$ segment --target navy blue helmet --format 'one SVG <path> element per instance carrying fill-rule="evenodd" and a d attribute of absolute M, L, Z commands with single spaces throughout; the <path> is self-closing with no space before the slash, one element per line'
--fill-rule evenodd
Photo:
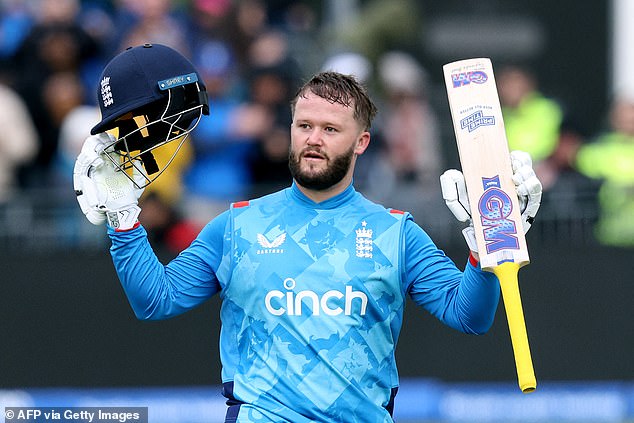
<path fill-rule="evenodd" d="M 135 169 L 143 178 L 129 178 L 140 188 L 146 186 L 157 178 L 173 160 L 190 133 L 196 126 L 203 114 L 210 114 L 205 86 L 193 64 L 176 50 L 160 44 L 147 44 L 136 47 L 130 47 L 113 58 L 103 70 L 97 89 L 97 94 L 102 120 L 90 130 L 92 135 L 109 130 L 117 140 L 105 148 L 105 152 L 115 166 L 125 171 Z M 178 142 L 177 148 L 171 149 L 172 156 L 158 164 L 152 151 L 171 142 Z"/>

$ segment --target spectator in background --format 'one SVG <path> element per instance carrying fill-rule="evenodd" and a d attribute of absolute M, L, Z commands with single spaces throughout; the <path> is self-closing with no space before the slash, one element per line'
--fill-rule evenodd
<path fill-rule="evenodd" d="M 289 145 L 288 140 L 290 135 L 288 127 L 280 125 L 276 125 L 264 134 L 263 134 L 257 145 L 257 150 L 254 155 L 250 158 L 250 169 L 252 180 L 252 184 L 249 196 L 250 198 L 261 195 L 265 192 L 272 190 L 280 189 L 288 185 L 290 174 L 288 166 Z"/>
<path fill-rule="evenodd" d="M 63 119 L 60 127 L 59 144 L 56 161 L 57 178 L 61 184 L 70 186 L 72 182 L 72 177 L 74 162 L 75 158 L 80 152 L 87 133 L 101 120 L 99 108 L 95 105 L 82 104 L 69 111 Z"/>
<path fill-rule="evenodd" d="M 18 166 L 28 161 L 36 154 L 38 142 L 36 129 L 24 101 L 10 88 L 4 84 L 0 84 L 0 126 L 2 130 L 0 134 L 0 206 L 10 199 L 16 186 L 15 174 Z"/>
<path fill-rule="evenodd" d="M 197 51 L 209 41 L 223 42 L 231 53 L 235 73 L 244 79 L 248 76 L 251 67 L 249 55 L 253 43 L 268 27 L 268 20 L 266 3 L 259 0 L 243 0 L 239 1 L 225 0 L 193 0 L 190 5 L 189 18 L 192 24 L 189 29 L 189 36 L 190 43 Z"/>
<path fill-rule="evenodd" d="M 230 34 L 234 32 L 230 17 L 230 13 L 232 9 L 232 4 L 231 0 L 194 0 L 190 3 L 188 11 L 189 24 L 187 30 L 188 43 L 193 48 L 193 58 L 200 58 L 202 55 L 201 50 L 208 48 L 208 42 L 220 42 L 235 57 L 234 47 L 229 42 Z M 213 56 L 205 55 L 205 60 L 209 62 L 205 64 L 206 67 L 213 66 Z M 224 55 L 219 58 L 221 62 L 225 60 Z"/>
<path fill-rule="evenodd" d="M 273 116 L 268 110 L 248 104 L 240 94 L 242 90 L 235 87 L 243 83 L 237 72 L 237 65 L 230 46 L 225 42 L 217 40 L 208 42 L 198 50 L 194 60 L 207 88 L 211 112 L 207 118 L 200 121 L 198 128 L 190 137 L 194 150 L 194 159 L 185 176 L 187 216 L 197 221 L 204 222 L 221 210 L 231 201 L 243 198 L 247 195 L 251 182 L 248 166 L 248 159 L 253 153 L 257 137 L 272 126 Z M 205 215 L 197 215 L 203 211 Z"/>
<path fill-rule="evenodd" d="M 174 6 L 172 0 L 135 0 L 123 2 L 122 6 L 126 8 L 123 14 L 128 18 L 119 20 L 118 29 L 121 33 L 121 40 L 119 44 L 119 51 L 131 46 L 142 45 L 146 43 L 153 43 L 166 45 L 175 49 L 187 57 L 191 56 L 184 23 L 174 15 Z"/>
<path fill-rule="evenodd" d="M 40 143 L 35 158 L 21 172 L 21 183 L 27 186 L 34 184 L 41 185 L 41 180 L 49 180 L 52 165 L 57 153 L 60 126 L 63 116 L 69 109 L 67 101 L 76 96 L 78 91 L 85 92 L 85 87 L 74 87 L 75 81 L 83 85 L 84 63 L 99 55 L 99 46 L 83 29 L 76 20 L 80 9 L 78 0 L 39 0 L 34 8 L 36 12 L 35 24 L 16 52 L 12 60 L 14 67 L 14 81 L 16 90 L 26 103 L 37 130 Z M 59 85 L 72 86 L 70 94 L 65 92 Z M 58 102 L 54 97 L 55 95 L 64 96 Z"/>
<path fill-rule="evenodd" d="M 428 101 L 428 88 L 426 71 L 422 66 L 411 54 L 401 51 L 388 51 L 379 58 L 376 69 L 378 89 L 382 91 L 382 102 L 378 120 L 376 138 L 380 140 L 380 147 L 376 153 L 377 158 L 365 173 L 369 179 L 365 185 L 364 192 L 377 201 L 389 201 L 409 210 L 415 215 L 431 217 L 442 213 L 438 208 L 438 201 L 421 201 L 421 199 L 441 198 L 438 182 L 438 177 L 444 164 L 441 152 L 437 118 Z M 445 232 L 446 220 L 435 225 L 430 225 L 441 237 Z"/>
<path fill-rule="evenodd" d="M 143 194 L 139 201 L 142 211 L 139 217 L 139 221 L 144 227 L 148 234 L 148 238 L 152 244 L 156 246 L 160 253 L 165 254 L 172 258 L 189 246 L 196 237 L 203 226 L 187 220 L 182 217 L 177 209 L 173 205 L 166 202 L 163 197 L 152 191 Z"/>
<path fill-rule="evenodd" d="M 391 180 L 389 180 L 390 170 L 385 168 L 385 163 L 377 158 L 383 142 L 376 130 L 372 127 L 371 131 L 375 141 L 369 145 L 364 155 L 365 159 L 358 164 L 355 177 L 355 181 L 360 191 L 374 200 L 379 201 L 386 198 L 392 188 Z M 331 71 L 353 76 L 361 83 L 368 87 L 368 91 L 372 91 L 371 86 L 373 85 L 374 69 L 372 62 L 364 55 L 353 50 L 344 49 L 336 52 L 327 57 L 321 67 L 321 71 Z M 381 112 L 376 119 L 375 127 L 380 127 Z M 381 97 L 377 95 L 377 103 L 381 102 Z"/>
<path fill-rule="evenodd" d="M 271 116 L 272 121 L 258 131 L 256 139 L 256 148 L 250 162 L 250 170 L 253 187 L 250 193 L 251 198 L 267 192 L 287 186 L 290 174 L 287 166 L 291 118 L 288 106 L 299 85 L 300 73 L 298 64 L 290 55 L 288 38 L 283 32 L 275 30 L 264 30 L 252 43 L 248 55 L 250 71 L 247 77 L 250 107 L 263 110 Z"/>
<path fill-rule="evenodd" d="M 250 68 L 253 64 L 252 59 L 253 54 L 251 51 L 253 45 L 256 40 L 263 32 L 269 28 L 268 12 L 267 7 L 265 2 L 261 0 L 242 0 L 235 3 L 235 7 L 231 8 L 231 13 L 229 17 L 231 26 L 230 27 L 229 41 L 236 55 L 236 60 L 239 70 L 243 76 L 248 74 Z M 276 51 L 271 51 L 271 55 L 276 55 Z"/>
<path fill-rule="evenodd" d="M 373 76 L 373 66 L 369 59 L 363 55 L 352 51 L 343 51 L 334 54 L 328 57 L 322 67 L 322 70 L 327 71 L 334 71 L 345 74 L 355 76 L 355 78 L 364 84 L 369 84 Z"/>
<path fill-rule="evenodd" d="M 441 156 L 437 117 L 428 102 L 427 93 L 427 78 L 426 71 L 410 54 L 397 51 L 390 51 L 381 56 L 377 66 L 379 79 L 384 95 L 384 109 L 381 130 L 386 150 L 385 154 L 398 182 L 412 181 L 426 184 L 430 182 L 437 187 L 437 178 L 443 167 L 443 161 Z"/>
<path fill-rule="evenodd" d="M 561 107 L 554 101 L 545 97 L 538 89 L 536 78 L 528 69 L 518 66 L 507 65 L 500 70 L 497 75 L 498 88 L 505 124 L 506 132 L 510 150 L 521 150 L 529 153 L 535 164 L 545 159 L 552 154 L 558 143 L 560 127 L 563 117 Z"/>
<path fill-rule="evenodd" d="M 339 48 L 345 46 L 359 52 L 370 59 L 374 64 L 384 52 L 395 48 L 410 49 L 420 48 L 420 31 L 424 24 L 421 20 L 420 8 L 423 2 L 415 0 L 368 0 L 359 3 L 359 13 L 355 15 L 345 16 L 349 18 L 342 22 L 342 16 L 335 15 L 340 9 L 334 6 L 335 2 L 330 2 L 328 19 L 337 24 L 326 26 L 324 31 L 332 33 L 327 34 L 328 42 Z"/>
<path fill-rule="evenodd" d="M 575 166 L 578 152 L 585 142 L 585 138 L 577 124 L 568 118 L 562 122 L 559 139 L 554 151 L 547 158 L 536 164 L 535 171 L 543 186 L 542 203 L 540 209 L 542 216 L 536 224 L 542 234 L 540 238 L 554 242 L 574 242 L 587 244 L 596 240 L 591 231 L 597 220 L 598 212 L 597 194 L 599 187 L 598 181 L 588 177 L 577 170 Z"/>
<path fill-rule="evenodd" d="M 84 105 L 85 94 L 84 89 L 78 74 L 71 72 L 58 72 L 51 75 L 44 83 L 42 96 L 43 106 L 58 137 L 55 150 L 52 152 L 49 184 L 53 185 L 60 182 L 59 175 L 56 168 L 60 163 L 59 161 L 64 153 L 68 155 L 66 157 L 68 168 L 63 170 L 68 171 L 62 180 L 69 183 L 72 172 L 72 154 L 77 155 L 81 144 L 69 148 L 73 151 L 62 152 L 60 143 L 62 136 L 62 129 L 68 116 L 75 110 Z M 70 140 L 64 140 L 63 143 L 70 142 Z M 95 111 L 95 107 L 89 107 Z M 64 146 L 64 150 L 70 146 Z M 74 141 L 81 143 L 81 140 Z M 97 117 L 96 122 L 100 121 Z M 81 127 L 87 127 L 82 124 Z"/>
<path fill-rule="evenodd" d="M 266 107 L 273 113 L 276 124 L 286 126 L 290 125 L 291 119 L 288 109 L 288 104 L 299 85 L 300 74 L 299 67 L 295 59 L 290 55 L 288 38 L 283 32 L 275 30 L 267 30 L 260 34 L 253 42 L 249 50 L 249 71 L 246 76 L 249 98 L 252 103 Z"/>
<path fill-rule="evenodd" d="M 325 55 L 324 49 L 327 47 L 321 38 L 318 16 L 314 6 L 302 1 L 297 1 L 288 5 L 288 9 L 282 13 L 283 19 L 281 26 L 287 35 L 289 46 L 289 55 L 301 59 L 298 64 L 301 68 L 301 75 L 309 74 L 320 67 Z"/>
<path fill-rule="evenodd" d="M 0 58 L 4 61 L 11 57 L 21 44 L 29 32 L 34 22 L 34 18 L 30 9 L 30 5 L 22 0 L 5 0 L 0 3 Z"/>
<path fill-rule="evenodd" d="M 293 70 L 292 65 L 281 63 L 276 66 L 257 68 L 253 70 L 249 79 L 250 107 L 262 110 L 271 117 L 271 122 L 262 126 L 258 132 L 256 141 L 257 143 L 249 164 L 253 187 L 250 193 L 250 197 L 262 195 L 262 193 L 287 186 L 290 175 L 288 164 L 289 142 L 291 117 L 288 111 L 288 105 L 296 89 L 298 79 Z"/>
<path fill-rule="evenodd" d="M 634 247 L 634 95 L 622 93 L 613 100 L 609 116 L 610 127 L 607 132 L 599 136 L 592 142 L 581 147 L 578 152 L 576 165 L 581 173 L 602 182 L 599 192 L 599 204 L 600 210 L 596 230 L 597 240 L 606 245 L 628 247 Z"/>

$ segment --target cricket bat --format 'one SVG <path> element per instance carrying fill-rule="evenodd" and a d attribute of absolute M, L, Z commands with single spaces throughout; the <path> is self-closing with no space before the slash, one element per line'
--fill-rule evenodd
<path fill-rule="evenodd" d="M 443 66 L 445 82 L 463 174 L 465 178 L 482 270 L 493 272 L 499 279 L 510 332 L 520 389 L 526 393 L 535 391 L 536 384 L 522 307 L 518 281 L 519 268 L 529 263 L 529 256 L 521 220 L 518 199 L 513 181 L 510 156 L 498 94 L 491 61 L 487 58 L 473 58 L 449 63 Z"/>

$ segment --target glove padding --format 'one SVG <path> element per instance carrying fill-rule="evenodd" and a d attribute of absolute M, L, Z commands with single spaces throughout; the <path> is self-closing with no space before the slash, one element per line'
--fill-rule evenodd
<path fill-rule="evenodd" d="M 118 230 L 127 230 L 133 228 L 137 223 L 140 210 L 137 204 L 143 189 L 138 189 L 123 172 L 115 168 L 114 164 L 103 153 L 105 147 L 111 144 L 116 140 L 108 134 L 104 133 L 87 138 L 75 163 L 73 178 L 74 188 L 80 208 L 89 221 L 95 225 L 100 225 L 107 221 L 109 225 Z"/>
<path fill-rule="evenodd" d="M 521 212 L 523 230 L 526 234 L 531 226 L 541 203 L 542 191 L 542 186 L 532 167 L 532 161 L 528 153 L 521 151 L 514 151 L 510 153 L 513 173 L 512 178 L 516 188 Z M 443 173 L 440 178 L 442 195 L 449 209 L 460 222 L 470 222 L 468 226 L 462 231 L 470 251 L 478 252 L 473 225 L 471 211 L 467 193 L 465 180 L 461 171 L 450 169 Z"/>

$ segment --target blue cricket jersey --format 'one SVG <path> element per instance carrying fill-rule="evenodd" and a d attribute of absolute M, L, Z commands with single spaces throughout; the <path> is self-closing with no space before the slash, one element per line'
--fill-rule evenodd
<path fill-rule="evenodd" d="M 180 314 L 198 305 L 216 293 L 222 297 L 220 347 L 222 367 L 223 394 L 228 398 L 227 422 L 360 422 L 390 422 L 394 396 L 398 387 L 398 376 L 394 353 L 402 323 L 406 295 L 448 325 L 465 333 L 483 333 L 491 326 L 499 299 L 499 285 L 494 275 L 468 263 L 462 273 L 407 213 L 385 208 L 368 200 L 350 186 L 342 193 L 321 203 L 312 202 L 293 184 L 287 189 L 247 202 L 236 203 L 206 226 L 191 245 L 167 265 L 161 264 L 153 252 L 142 227 L 126 232 L 109 231 L 112 242 L 111 252 L 118 275 L 136 315 L 142 319 L 162 319 Z"/>

